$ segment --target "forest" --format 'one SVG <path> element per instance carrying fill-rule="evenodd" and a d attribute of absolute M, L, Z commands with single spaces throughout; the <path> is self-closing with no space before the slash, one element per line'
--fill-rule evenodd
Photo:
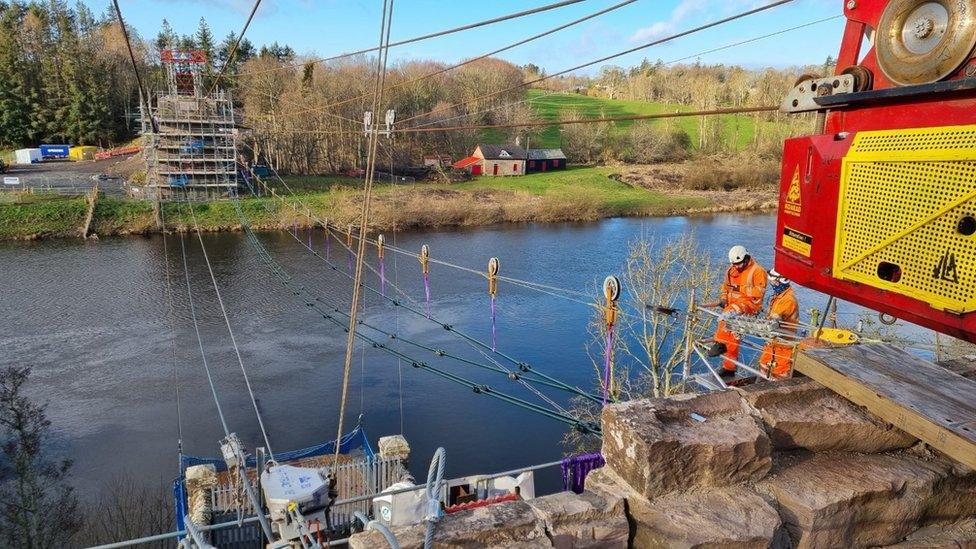
<path fill-rule="evenodd" d="M 752 70 L 736 66 L 644 60 L 634 67 L 604 66 L 592 75 L 562 75 L 551 79 L 536 65 L 517 66 L 502 59 L 487 57 L 464 61 L 456 68 L 444 61 L 418 60 L 397 63 L 388 70 L 383 111 L 394 108 L 403 127 L 449 127 L 519 123 L 533 120 L 606 115 L 602 107 L 585 113 L 573 106 L 546 113 L 546 99 L 565 94 L 604 100 L 609 110 L 623 101 L 672 110 L 694 110 L 776 104 L 801 73 L 832 71 L 830 59 L 823 66 Z M 285 174 L 337 174 L 363 165 L 362 113 L 370 108 L 375 61 L 368 55 L 341 56 L 324 61 L 277 43 L 257 47 L 243 39 L 233 59 L 228 56 L 237 37 L 232 33 L 219 40 L 202 17 L 196 30 L 181 35 L 164 19 L 156 36 L 149 39 L 130 33 L 132 45 L 151 95 L 162 87 L 164 76 L 159 53 L 168 48 L 201 49 L 208 55 L 204 81 L 209 84 L 228 62 L 219 86 L 231 92 L 243 138 L 243 159 L 269 164 Z M 95 15 L 82 2 L 73 7 L 60 0 L 45 2 L 0 2 L 0 148 L 62 142 L 110 147 L 138 137 L 140 95 L 120 27 L 113 12 Z M 695 127 L 665 123 L 638 123 L 617 127 L 610 123 L 566 126 L 556 135 L 573 162 L 590 164 L 610 161 L 647 162 L 704 154 L 750 151 L 763 156 L 777 155 L 783 137 L 804 130 L 806 119 L 768 113 L 751 115 L 747 125 L 736 118 L 734 136 L 722 128 L 730 124 L 716 117 L 698 117 Z M 384 144 L 383 157 L 399 165 L 417 163 L 423 154 L 467 155 L 478 141 L 531 141 L 558 129 L 541 127 L 491 130 L 466 129 L 402 134 Z"/>

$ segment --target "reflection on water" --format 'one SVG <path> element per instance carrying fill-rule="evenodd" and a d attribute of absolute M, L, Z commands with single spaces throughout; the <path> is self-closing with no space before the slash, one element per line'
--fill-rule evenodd
<path fill-rule="evenodd" d="M 5 286 L 2 299 L 5 318 L 0 327 L 0 362 L 34 365 L 33 392 L 49 405 L 48 413 L 64 447 L 76 461 L 74 476 L 83 487 L 101 481 L 126 468 L 151 480 L 168 480 L 177 473 L 177 384 L 180 389 L 184 452 L 196 455 L 218 455 L 216 441 L 222 436 L 189 318 L 178 236 L 167 237 L 174 302 L 167 300 L 166 258 L 161 236 L 143 238 L 107 239 L 92 243 L 64 241 L 0 244 Z M 204 237 L 275 450 L 291 449 L 334 438 L 345 338 L 340 330 L 315 315 L 279 284 L 240 234 L 217 234 Z M 563 425 L 509 406 L 413 368 L 375 350 L 357 351 L 347 424 L 354 424 L 359 414 L 372 438 L 401 431 L 401 398 L 403 432 L 412 445 L 418 471 L 439 444 L 448 450 L 448 474 L 454 476 L 479 471 L 496 471 L 560 458 Z M 491 255 L 500 257 L 503 275 L 596 293 L 597 282 L 623 266 L 627 242 L 642 233 L 665 240 L 691 230 L 718 262 L 732 244 L 743 243 L 763 264 L 770 265 L 775 221 L 771 216 L 723 215 L 703 218 L 613 219 L 587 224 L 525 225 L 396 235 L 396 245 L 416 251 L 426 242 L 434 257 L 481 270 Z M 584 386 L 593 384 L 593 367 L 584 350 L 592 309 L 576 303 L 503 283 L 498 298 L 498 348 L 564 381 Z M 205 346 L 228 423 L 252 449 L 259 441 L 256 423 L 196 239 L 187 238 L 188 264 Z M 432 264 L 430 279 L 433 315 L 483 340 L 490 339 L 489 305 L 484 278 Z M 295 278 L 333 302 L 348 306 L 349 279 L 330 270 L 282 232 L 258 236 Z M 441 328 L 367 294 L 366 321 L 435 346 L 480 359 L 470 347 Z M 387 253 L 386 276 L 416 300 L 424 299 L 419 262 Z M 530 400 L 536 398 L 520 386 L 492 373 L 445 361 L 443 368 Z M 347 258 L 333 242 L 332 257 L 344 269 Z M 322 233 L 315 233 L 313 245 L 325 252 Z M 562 404 L 568 401 L 563 393 L 549 393 Z M 368 284 L 379 284 L 369 273 Z"/>

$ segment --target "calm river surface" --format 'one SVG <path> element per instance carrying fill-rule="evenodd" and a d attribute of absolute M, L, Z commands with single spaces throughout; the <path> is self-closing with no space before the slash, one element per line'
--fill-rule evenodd
<path fill-rule="evenodd" d="M 0 244 L 0 266 L 4 281 L 0 335 L 0 363 L 33 365 L 32 395 L 45 402 L 62 451 L 76 461 L 72 477 L 81 488 L 94 488 L 124 470 L 152 482 L 167 482 L 177 474 L 177 413 L 173 350 L 175 340 L 185 452 L 194 455 L 219 455 L 216 441 L 223 436 L 201 362 L 189 314 L 178 237 L 168 237 L 176 310 L 171 313 L 165 290 L 163 238 L 157 236 L 108 239 L 87 243 L 72 240 Z M 204 239 L 275 450 L 294 449 L 334 438 L 345 340 L 343 332 L 311 312 L 274 279 L 241 233 L 205 235 Z M 484 396 L 404 364 L 401 392 L 396 359 L 368 348 L 364 356 L 357 350 L 346 425 L 354 425 L 360 412 L 370 438 L 401 432 L 401 395 L 403 432 L 413 447 L 415 473 L 422 471 L 438 444 L 448 449 L 448 475 L 498 471 L 561 458 L 564 425 Z M 503 275 L 588 291 L 608 273 L 621 271 L 628 241 L 642 233 L 665 239 L 693 230 L 707 251 L 721 261 L 732 244 L 743 243 L 768 267 L 776 219 L 771 216 L 722 215 L 696 218 L 611 219 L 595 223 L 505 226 L 396 235 L 399 246 L 417 251 L 426 242 L 434 257 L 481 270 L 490 256 L 500 257 Z M 595 374 L 584 349 L 591 310 L 577 303 L 503 283 L 498 298 L 498 349 L 565 381 L 590 388 Z M 252 448 L 260 444 L 257 425 L 196 238 L 186 238 L 190 276 L 206 350 L 229 426 Z M 485 341 L 491 338 L 485 278 L 432 264 L 431 274 L 432 314 Z M 295 279 L 348 306 L 349 280 L 327 268 L 284 233 L 263 233 L 258 236 Z M 423 318 L 395 309 L 376 296 L 367 294 L 365 320 L 435 346 L 480 358 L 468 345 Z M 387 254 L 386 274 L 420 302 L 424 289 L 417 260 Z M 501 375 L 443 361 L 440 366 L 538 403 L 530 392 Z M 332 258 L 344 268 L 347 256 L 333 243 Z M 407 348 L 406 352 L 438 364 L 438 359 Z M 316 233 L 313 245 L 324 251 L 323 235 Z M 822 306 L 822 300 L 810 298 L 802 307 Z M 558 402 L 566 404 L 566 394 L 548 392 Z"/>

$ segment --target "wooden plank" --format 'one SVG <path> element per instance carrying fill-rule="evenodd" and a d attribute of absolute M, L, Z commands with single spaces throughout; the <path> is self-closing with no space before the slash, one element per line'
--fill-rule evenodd
<path fill-rule="evenodd" d="M 822 357 L 835 370 L 868 386 L 909 408 L 922 411 L 935 422 L 947 427 L 976 418 L 976 383 L 890 345 L 862 345 L 842 348 L 820 349 L 809 353 L 815 357 Z M 965 431 L 957 433 L 966 436 Z"/>
<path fill-rule="evenodd" d="M 976 382 L 932 364 L 890 345 L 856 345 L 847 347 L 811 349 L 799 352 L 795 362 L 795 369 L 902 430 L 921 440 L 970 468 L 976 469 L 976 399 L 969 398 L 976 390 Z"/>

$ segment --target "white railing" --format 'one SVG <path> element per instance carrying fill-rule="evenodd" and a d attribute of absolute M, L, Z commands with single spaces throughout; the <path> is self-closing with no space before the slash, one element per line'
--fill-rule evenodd
<path fill-rule="evenodd" d="M 341 463 L 335 468 L 338 494 L 338 501 L 376 495 L 402 479 L 407 473 L 400 459 L 375 457 L 358 459 Z M 369 512 L 369 500 L 338 504 L 332 507 L 331 513 L 333 526 L 341 528 L 352 524 L 355 519 L 353 515 L 356 511 Z M 224 484 L 212 488 L 213 513 L 217 514 L 235 512 L 237 508 L 237 500 L 234 485 Z M 248 500 L 243 498 L 243 515 L 248 516 L 255 514 L 253 507 Z"/>

